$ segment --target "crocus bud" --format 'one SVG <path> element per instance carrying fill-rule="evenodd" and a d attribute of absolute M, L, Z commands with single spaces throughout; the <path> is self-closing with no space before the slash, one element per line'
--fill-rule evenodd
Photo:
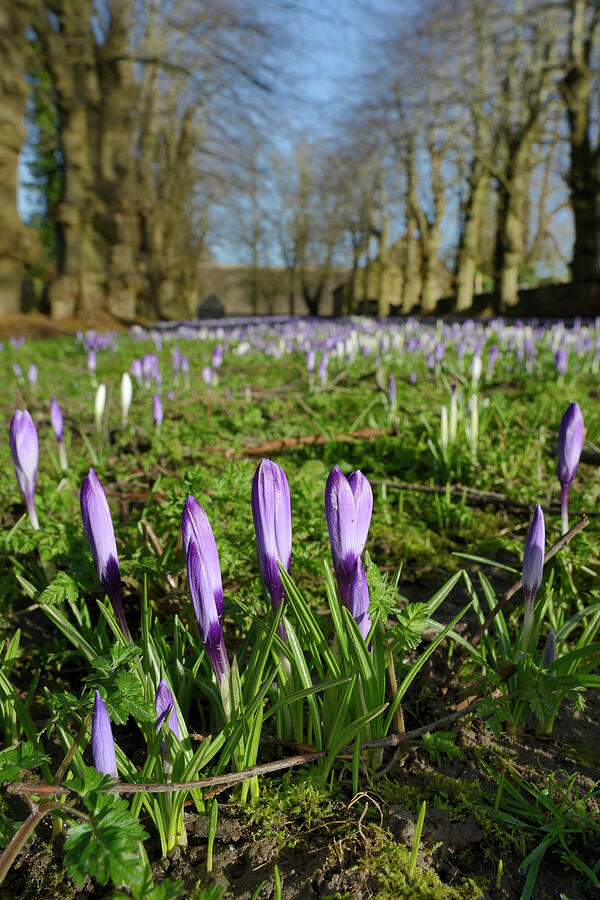
<path fill-rule="evenodd" d="M 188 579 L 197 625 L 202 643 L 210 659 L 219 685 L 229 677 L 230 667 L 225 647 L 220 619 L 215 601 L 215 590 L 213 586 L 203 557 L 193 537 L 189 543 L 187 553 L 187 565 Z"/>
<path fill-rule="evenodd" d="M 96 372 L 96 350 L 90 349 L 87 354 L 87 366 L 90 376 L 94 377 Z"/>
<path fill-rule="evenodd" d="M 164 678 L 159 683 L 155 696 L 156 722 L 157 732 L 160 732 L 164 723 L 167 722 L 167 726 L 177 738 L 180 738 L 180 734 L 174 698 L 167 682 Z M 163 767 L 165 771 L 170 772 L 171 768 L 167 743 L 164 739 L 161 743 L 161 753 L 163 761 Z"/>
<path fill-rule="evenodd" d="M 52 397 L 50 403 L 50 412 L 51 424 L 58 442 L 62 442 L 64 433 L 64 429 L 62 412 L 60 406 L 55 397 Z"/>
<path fill-rule="evenodd" d="M 159 393 L 154 393 L 153 398 L 153 417 L 155 426 L 157 433 L 160 433 L 161 428 L 163 419 L 163 409 L 161 399 Z"/>
<path fill-rule="evenodd" d="M 562 418 L 559 429 L 558 442 L 558 458 L 557 473 L 561 486 L 570 485 L 574 480 L 583 446 L 584 428 L 583 418 L 578 403 L 572 402 Z"/>
<path fill-rule="evenodd" d="M 18 484 L 25 501 L 33 530 L 40 530 L 35 507 L 35 492 L 39 451 L 37 431 L 30 414 L 27 410 L 16 410 L 12 418 L 10 428 L 10 448 Z"/>
<path fill-rule="evenodd" d="M 443 406 L 440 409 L 440 444 L 443 449 L 447 448 L 449 440 L 449 432 L 448 411 L 447 407 Z"/>
<path fill-rule="evenodd" d="M 369 614 L 369 603 L 370 603 L 368 586 L 365 571 L 360 557 L 357 557 L 354 564 L 352 576 L 350 584 L 348 609 L 355 620 L 363 637 L 366 641 L 371 625 L 371 620 Z"/>
<path fill-rule="evenodd" d="M 365 476 L 358 470 L 354 471 L 349 478 L 345 477 L 337 465 L 329 475 L 325 491 L 325 510 L 333 561 L 340 595 L 345 606 L 349 609 L 349 592 L 356 559 L 362 554 L 368 533 L 372 511 L 373 500 L 371 487 Z"/>
<path fill-rule="evenodd" d="M 80 498 L 82 519 L 84 528 L 100 584 L 108 596 L 118 623 L 127 640 L 132 640 L 125 617 L 121 599 L 120 573 L 115 536 L 110 511 L 104 490 L 94 470 L 90 469 L 82 485 Z"/>
<path fill-rule="evenodd" d="M 106 385 L 102 382 L 96 390 L 94 408 L 96 428 L 98 432 L 102 432 L 102 424 L 106 400 Z"/>
<path fill-rule="evenodd" d="M 478 385 L 482 370 L 482 362 L 481 357 L 478 353 L 473 356 L 471 367 L 472 385 L 472 390 L 476 392 Z"/>
<path fill-rule="evenodd" d="M 449 420 L 448 431 L 449 441 L 453 443 L 455 442 L 457 437 L 458 415 L 458 409 L 457 386 L 454 382 L 451 387 L 451 395 L 449 413 Z"/>
<path fill-rule="evenodd" d="M 388 383 L 388 395 L 390 407 L 390 412 L 391 416 L 395 416 L 397 405 L 397 389 L 396 380 L 394 376 L 390 375 Z"/>
<path fill-rule="evenodd" d="M 156 693 L 155 700 L 155 706 L 157 718 L 156 724 L 158 732 L 168 717 L 168 726 L 175 736 L 179 738 L 180 734 L 174 698 L 167 681 L 163 678 L 159 683 Z"/>
<path fill-rule="evenodd" d="M 219 619 L 222 619 L 224 607 L 224 600 L 219 559 L 215 539 L 209 521 L 203 508 L 194 497 L 189 495 L 185 503 L 182 518 L 182 536 L 184 552 L 187 559 L 190 545 L 194 541 L 203 558 L 214 594 L 214 599 Z"/>
<path fill-rule="evenodd" d="M 562 535 L 568 531 L 568 506 L 569 488 L 575 477 L 582 449 L 584 436 L 584 425 L 581 411 L 577 403 L 572 402 L 563 416 L 559 427 L 557 455 L 558 455 L 557 473 L 561 488 Z"/>
<path fill-rule="evenodd" d="M 133 390 L 132 380 L 130 375 L 128 372 L 124 372 L 121 379 L 120 388 L 120 393 L 122 416 L 122 427 L 125 428 L 127 427 L 129 411 L 131 406 Z"/>
<path fill-rule="evenodd" d="M 55 433 L 58 442 L 59 462 L 62 470 L 67 472 L 68 466 L 66 452 L 63 441 L 64 431 L 63 418 L 61 408 L 54 396 L 50 403 L 50 415 L 52 427 Z"/>
<path fill-rule="evenodd" d="M 252 509 L 259 561 L 265 586 L 276 609 L 284 597 L 284 591 L 277 563 L 290 572 L 292 539 L 291 504 L 289 485 L 283 469 L 271 460 L 263 459 L 256 470 L 252 485 Z M 280 629 L 280 637 L 286 638 L 283 623 Z"/>
<path fill-rule="evenodd" d="M 99 691 L 96 691 L 92 718 L 91 741 L 93 764 L 97 771 L 105 775 L 109 775 L 116 779 L 118 776 L 114 742 L 110 722 L 106 708 Z"/>
<path fill-rule="evenodd" d="M 29 367 L 28 372 L 28 380 L 31 387 L 33 390 L 36 387 L 38 378 L 38 369 L 36 364 L 32 363 Z"/>
<path fill-rule="evenodd" d="M 534 600 L 542 580 L 545 548 L 545 526 L 543 513 L 541 507 L 537 503 L 526 541 L 523 558 L 522 577 L 525 600 L 525 609 L 523 631 L 523 646 L 527 643 L 533 624 L 533 618 Z"/>

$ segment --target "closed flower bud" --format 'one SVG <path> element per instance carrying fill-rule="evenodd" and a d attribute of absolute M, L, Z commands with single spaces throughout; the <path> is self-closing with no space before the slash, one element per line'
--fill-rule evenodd
<path fill-rule="evenodd" d="M 60 406 L 55 397 L 52 397 L 50 403 L 50 412 L 51 424 L 58 442 L 62 442 L 64 434 L 64 429 L 62 412 Z"/>
<path fill-rule="evenodd" d="M 277 563 L 290 572 L 292 537 L 291 504 L 289 485 L 283 469 L 271 460 L 263 459 L 256 470 L 252 485 L 252 509 L 259 561 L 264 582 L 275 609 L 284 598 L 284 590 Z M 285 633 L 283 625 L 280 629 L 280 636 L 284 637 Z"/>
<path fill-rule="evenodd" d="M 133 387 L 131 377 L 128 372 L 124 372 L 121 379 L 120 388 L 120 393 L 122 416 L 122 424 L 123 428 L 127 427 L 129 411 L 131 406 L 133 391 Z"/>
<path fill-rule="evenodd" d="M 545 528 L 544 517 L 540 505 L 536 504 L 533 519 L 528 534 L 524 551 L 522 572 L 523 590 L 525 598 L 524 635 L 524 644 L 526 644 L 533 624 L 533 616 L 534 600 L 542 580 L 545 548 Z"/>
<path fill-rule="evenodd" d="M 94 413 L 97 432 L 101 432 L 104 412 L 106 401 L 106 384 L 101 383 L 96 390 L 94 406 Z"/>
<path fill-rule="evenodd" d="M 363 637 L 366 641 L 371 625 L 371 621 L 369 613 L 369 605 L 370 601 L 367 580 L 363 565 L 359 556 L 355 561 L 349 591 L 349 602 L 348 607 L 349 611 L 355 620 Z"/>
<path fill-rule="evenodd" d="M 12 418 L 9 431 L 11 453 L 18 484 L 26 504 L 31 524 L 34 530 L 40 530 L 35 507 L 35 493 L 39 452 L 39 447 L 36 427 L 30 414 L 27 410 L 16 410 Z"/>
<path fill-rule="evenodd" d="M 187 563 L 188 581 L 198 629 L 202 643 L 211 661 L 219 686 L 229 675 L 230 667 L 224 643 L 221 625 L 217 608 L 215 602 L 215 591 L 213 586 L 203 558 L 193 537 L 189 543 L 187 551 Z"/>
<path fill-rule="evenodd" d="M 104 490 L 94 470 L 90 469 L 82 485 L 80 498 L 82 519 L 84 528 L 100 584 L 109 598 L 117 621 L 125 637 L 130 641 L 130 633 L 126 622 L 121 599 L 120 574 L 114 530 L 109 507 Z"/>
<path fill-rule="evenodd" d="M 160 433 L 161 428 L 163 419 L 163 408 L 161 399 L 159 393 L 154 393 L 153 398 L 153 417 L 155 426 L 158 433 Z"/>
<path fill-rule="evenodd" d="M 578 403 L 572 402 L 564 414 L 560 424 L 558 438 L 558 458 L 557 473 L 561 486 L 568 486 L 574 481 L 582 449 L 584 436 L 584 424 L 582 415 Z"/>
<path fill-rule="evenodd" d="M 222 619 L 224 607 L 224 601 L 219 559 L 215 539 L 209 521 L 203 508 L 194 497 L 189 495 L 185 503 L 182 518 L 182 535 L 184 552 L 187 559 L 190 543 L 194 541 L 203 558 L 214 593 L 215 604 L 219 618 Z"/>
<path fill-rule="evenodd" d="M 91 741 L 93 764 L 97 771 L 105 775 L 109 775 L 116 779 L 118 777 L 114 741 L 108 714 L 100 693 L 96 690 L 92 720 Z"/>
<path fill-rule="evenodd" d="M 561 525 L 563 536 L 568 530 L 568 510 L 569 488 L 575 477 L 582 449 L 584 436 L 584 425 L 581 411 L 577 403 L 572 402 L 562 418 L 559 429 L 557 454 L 558 458 L 557 471 L 558 478 L 561 485 Z"/>
<path fill-rule="evenodd" d="M 370 524 L 373 502 L 372 490 L 366 477 L 357 469 L 347 478 L 336 465 L 329 476 L 325 491 L 325 511 L 335 572 L 341 599 L 345 606 L 350 610 L 350 590 L 355 571 L 355 563 L 364 550 Z"/>

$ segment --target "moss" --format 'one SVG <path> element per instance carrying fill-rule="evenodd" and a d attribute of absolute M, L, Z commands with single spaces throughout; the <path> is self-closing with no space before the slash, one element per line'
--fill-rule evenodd
<path fill-rule="evenodd" d="M 422 801 L 451 813 L 455 821 L 464 821 L 469 813 L 475 816 L 484 835 L 483 841 L 479 846 L 478 853 L 482 851 L 487 859 L 509 858 L 516 854 L 521 858 L 526 857 L 532 838 L 522 830 L 500 821 L 494 814 L 493 809 L 485 799 L 479 785 L 436 773 L 431 772 L 420 776 L 417 784 L 396 784 L 392 782 L 384 782 L 379 786 L 378 791 L 384 800 L 398 804 L 404 808 L 416 810 Z"/>
<path fill-rule="evenodd" d="M 257 826 L 261 836 L 273 841 L 278 849 L 285 846 L 293 847 L 311 830 L 339 817 L 340 807 L 327 790 L 316 782 L 307 777 L 296 780 L 284 778 L 280 786 L 270 786 L 268 793 L 263 793 L 256 804 L 247 807 L 246 813 L 250 824 Z"/>
<path fill-rule="evenodd" d="M 410 873 L 410 852 L 404 845 L 396 843 L 387 831 L 380 829 L 374 829 L 375 838 L 367 855 L 360 865 L 377 879 L 378 889 L 375 895 L 376 900 L 468 900 L 477 900 L 484 896 L 472 878 L 459 887 L 452 887 L 444 884 L 433 869 L 424 870 L 417 867 L 414 872 Z"/>

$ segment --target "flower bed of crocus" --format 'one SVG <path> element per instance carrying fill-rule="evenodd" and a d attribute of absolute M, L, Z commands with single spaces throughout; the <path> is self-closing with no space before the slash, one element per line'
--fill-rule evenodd
<path fill-rule="evenodd" d="M 238 890 L 218 854 L 224 823 L 233 810 L 256 845 L 276 802 L 293 795 L 297 829 L 311 829 L 302 798 L 314 790 L 320 799 L 322 838 L 332 831 L 343 852 L 304 868 L 330 892 L 410 897 L 541 896 L 545 877 L 564 891 L 596 891 L 600 885 L 597 747 L 586 731 L 586 762 L 558 753 L 571 723 L 592 723 L 600 678 L 597 526 L 600 324 L 347 320 L 334 322 L 278 318 L 133 329 L 129 335 L 86 334 L 34 343 L 15 337 L 0 350 L 6 438 L 1 454 L 3 647 L 0 663 L 0 764 L 6 800 L 1 816 L 0 896 L 36 895 L 22 863 L 40 841 L 61 873 L 57 893 L 144 897 L 308 896 L 283 851 L 296 845 L 279 822 L 279 843 Z M 451 824 L 472 816 L 471 840 L 462 843 L 439 827 L 440 814 Z M 521 766 L 506 760 L 507 747 L 531 749 Z M 534 762 L 540 749 L 555 748 L 547 767 Z M 176 868 L 167 877 L 161 858 Z"/>

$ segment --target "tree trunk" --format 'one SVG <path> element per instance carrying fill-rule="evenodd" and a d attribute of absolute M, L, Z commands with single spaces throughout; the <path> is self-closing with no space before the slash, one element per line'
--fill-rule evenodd
<path fill-rule="evenodd" d="M 566 106 L 570 140 L 570 163 L 568 181 L 574 218 L 575 238 L 571 269 L 572 278 L 576 281 L 587 281 L 598 278 L 600 274 L 600 149 L 592 146 L 590 134 L 591 125 L 590 98 L 591 80 L 590 61 L 589 57 L 593 46 L 591 35 L 597 26 L 598 12 L 594 11 L 594 18 L 587 41 L 585 33 L 586 5 L 585 0 L 574 0 L 572 9 L 570 33 L 570 54 L 567 71 L 561 86 Z"/>
<path fill-rule="evenodd" d="M 414 308 L 418 304 L 421 291 L 419 244 L 415 234 L 417 224 L 413 215 L 409 215 L 407 222 L 406 243 L 404 258 L 404 264 L 402 294 L 402 311 L 406 314 L 411 313 Z"/>
<path fill-rule="evenodd" d="M 496 298 L 500 310 L 512 307 L 518 303 L 518 283 L 519 269 L 524 259 L 526 247 L 526 228 L 524 220 L 524 211 L 528 196 L 530 176 L 530 159 L 533 141 L 531 134 L 523 138 L 516 138 L 510 141 L 507 148 L 507 160 L 504 179 L 500 184 L 497 235 L 495 253 Z"/>
<path fill-rule="evenodd" d="M 459 247 L 456 277 L 456 289 L 455 312 L 462 312 L 471 308 L 473 304 L 474 282 L 477 266 L 479 262 L 478 255 L 486 201 L 489 197 L 490 178 L 488 169 L 476 158 L 473 163 L 469 187 L 469 194 L 465 206 L 465 217 L 464 226 Z"/>
<path fill-rule="evenodd" d="M 0 58 L 2 62 L 0 72 L 0 316 L 20 310 L 22 283 L 26 263 L 32 258 L 35 242 L 33 236 L 20 219 L 17 207 L 18 165 L 19 155 L 26 131 L 23 119 L 23 111 L 27 97 L 27 86 L 25 78 L 26 43 L 25 33 L 26 23 L 21 16 L 15 0 L 0 0 Z"/>

